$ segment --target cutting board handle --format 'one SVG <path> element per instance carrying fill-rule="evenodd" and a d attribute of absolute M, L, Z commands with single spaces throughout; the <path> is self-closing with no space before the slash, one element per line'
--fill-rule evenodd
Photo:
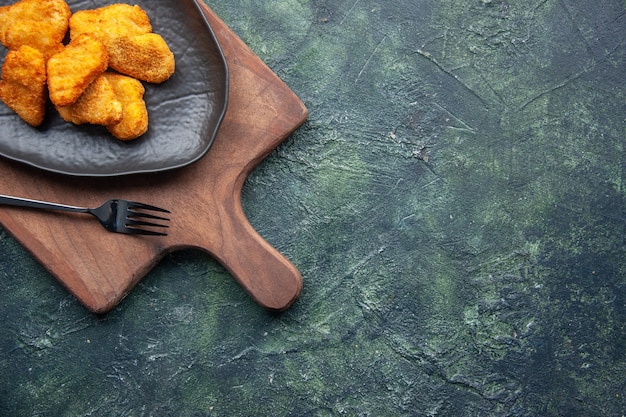
<path fill-rule="evenodd" d="M 271 311 L 283 311 L 290 307 L 298 297 L 302 289 L 302 277 L 297 268 L 285 257 L 259 235 L 246 218 L 242 210 L 238 210 L 236 204 L 229 210 L 225 210 L 220 213 L 220 222 L 222 226 L 218 236 L 219 244 L 211 246 L 211 253 L 233 276 L 251 296 L 257 302 L 263 307 Z"/>

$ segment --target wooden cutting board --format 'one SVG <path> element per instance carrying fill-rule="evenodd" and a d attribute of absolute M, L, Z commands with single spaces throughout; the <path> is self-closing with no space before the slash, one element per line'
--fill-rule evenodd
<path fill-rule="evenodd" d="M 104 313 L 116 306 L 165 254 L 181 249 L 197 248 L 208 252 L 218 260 L 259 304 L 270 310 L 280 311 L 289 307 L 299 296 L 302 285 L 301 275 L 295 266 L 262 238 L 251 226 L 244 213 L 241 202 L 241 189 L 248 174 L 273 150 L 307 119 L 307 110 L 298 97 L 205 5 L 204 11 L 223 49 L 230 72 L 230 85 L 228 110 L 219 133 L 211 149 L 203 159 L 185 168 L 154 174 L 146 174 L 109 179 L 70 177 L 43 171 L 4 159 L 0 160 L 0 193 L 83 206 L 96 206 L 110 198 L 122 198 L 144 202 L 171 209 L 171 226 L 166 237 L 131 236 L 106 232 L 94 217 L 7 207 L 0 207 L 0 223 L 79 300 L 92 312 Z"/>

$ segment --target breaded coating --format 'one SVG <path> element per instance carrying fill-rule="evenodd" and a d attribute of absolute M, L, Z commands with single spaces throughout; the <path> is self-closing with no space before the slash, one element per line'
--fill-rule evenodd
<path fill-rule="evenodd" d="M 48 87 L 51 101 L 57 106 L 67 106 L 75 103 L 91 83 L 108 68 L 108 54 L 103 44 L 99 41 L 87 35 L 82 35 L 72 40 L 70 44 L 65 47 L 63 51 L 51 57 L 47 63 L 48 81 Z"/>
<path fill-rule="evenodd" d="M 45 115 L 46 99 L 46 69 L 44 55 L 38 50 L 28 46 L 22 46 L 16 51 L 9 51 L 2 67 L 2 78 L 0 82 L 0 98 L 5 104 L 19 115 L 25 122 L 34 127 L 39 126 L 43 121 Z"/>
<path fill-rule="evenodd" d="M 91 84 L 75 103 L 69 106 L 62 107 L 58 106 L 56 108 L 60 115 L 64 120 L 78 125 L 87 123 L 105 126 L 121 122 L 122 116 L 122 104 L 117 99 L 116 93 L 106 77 L 102 75 L 97 78 Z"/>
<path fill-rule="evenodd" d="M 106 47 L 110 46 L 112 42 L 120 37 L 125 37 L 138 35 L 152 32 L 152 28 L 149 17 L 143 9 L 136 5 L 132 6 L 125 4 L 114 4 L 96 9 L 76 11 L 69 20 L 71 40 L 83 34 L 89 34 L 99 39 Z"/>
<path fill-rule="evenodd" d="M 106 77 L 116 93 L 118 99 L 122 104 L 122 119 L 119 123 L 107 126 L 110 133 L 117 138 L 125 141 L 135 139 L 144 134 L 148 128 L 148 114 L 146 104 L 143 98 L 145 89 L 141 82 L 133 78 L 119 74 L 109 73 L 105 73 L 102 77 Z"/>
<path fill-rule="evenodd" d="M 27 45 L 37 49 L 44 54 L 46 59 L 59 52 L 63 49 L 63 44 L 56 37 L 51 35 L 55 29 L 52 23 L 32 20 L 20 20 L 7 27 L 7 30 L 4 32 L 3 43 L 9 50 L 17 50 L 20 46 Z"/>
<path fill-rule="evenodd" d="M 99 39 L 106 47 L 110 57 L 110 64 L 111 68 L 123 74 L 131 76 L 147 82 L 160 83 L 170 78 L 175 69 L 174 56 L 164 39 L 159 35 L 152 33 L 152 27 L 146 12 L 138 6 L 132 6 L 124 4 L 115 4 L 92 10 L 77 11 L 70 19 L 70 36 L 73 38 L 82 34 L 89 34 Z"/>
<path fill-rule="evenodd" d="M 110 67 L 123 74 L 151 83 L 161 83 L 170 78 L 175 70 L 175 61 L 174 56 L 166 42 L 160 35 L 153 33 L 146 34 L 129 37 L 119 38 L 112 42 L 108 49 L 110 57 Z"/>
<path fill-rule="evenodd" d="M 11 50 L 16 50 L 24 44 L 38 49 L 47 57 L 58 50 L 68 30 L 71 13 L 70 8 L 64 0 L 22 0 L 8 6 L 0 7 L 0 42 Z"/>

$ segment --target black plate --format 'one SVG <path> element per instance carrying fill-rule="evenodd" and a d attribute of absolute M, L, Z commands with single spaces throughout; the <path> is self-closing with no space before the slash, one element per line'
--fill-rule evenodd
<path fill-rule="evenodd" d="M 216 135 L 226 110 L 228 94 L 228 71 L 224 57 L 213 32 L 197 4 L 192 0 L 133 0 L 132 4 L 137 4 L 145 10 L 151 19 L 154 33 L 162 34 L 176 57 L 176 72 L 167 82 L 157 85 L 144 83 L 146 88 L 145 99 L 149 114 L 149 130 L 144 136 L 133 141 L 123 142 L 113 138 L 103 126 L 76 126 L 62 120 L 53 108 L 49 109 L 43 125 L 36 129 L 30 127 L 0 101 L 0 155 L 49 171 L 78 176 L 112 176 L 146 172 L 155 172 L 182 167 L 200 159 L 209 149 Z M 72 12 L 99 7 L 120 1 L 92 1 L 68 0 Z M 0 0 L 0 5 L 11 5 L 14 1 Z M 7 52 L 0 44 L 2 62 Z"/>

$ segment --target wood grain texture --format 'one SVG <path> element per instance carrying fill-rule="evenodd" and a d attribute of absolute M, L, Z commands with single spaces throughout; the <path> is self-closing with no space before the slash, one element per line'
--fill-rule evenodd
<path fill-rule="evenodd" d="M 289 307 L 299 296 L 302 286 L 301 275 L 295 266 L 260 236 L 248 222 L 241 204 L 241 191 L 244 181 L 252 169 L 307 119 L 307 110 L 297 96 L 205 5 L 204 11 L 223 49 L 230 71 L 229 107 L 218 136 L 208 154 L 199 161 L 185 168 L 161 173 L 114 178 L 91 178 L 69 177 L 46 172 L 7 160 L 0 160 L 0 190 L 4 194 L 84 206 L 94 206 L 109 198 L 123 198 L 145 202 L 172 210 L 169 236 L 160 238 L 144 237 L 107 233 L 92 217 L 5 207 L 0 207 L 0 223 L 79 300 L 92 312 L 104 313 L 116 306 L 163 256 L 172 251 L 188 248 L 198 248 L 211 254 L 231 273 L 256 302 L 267 309 L 280 311 Z"/>

